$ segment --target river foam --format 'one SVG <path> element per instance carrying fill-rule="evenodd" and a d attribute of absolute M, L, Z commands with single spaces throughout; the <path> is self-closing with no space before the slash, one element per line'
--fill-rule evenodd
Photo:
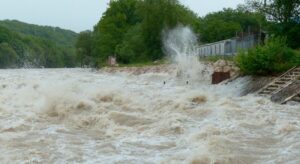
<path fill-rule="evenodd" d="M 176 71 L 154 72 L 149 72 L 136 75 L 131 73 L 121 72 L 109 73 L 92 71 L 87 69 L 23 69 L 19 70 L 0 70 L 0 146 L 0 163 L 144 163 L 299 163 L 300 143 L 300 107 L 296 105 L 277 105 L 264 98 L 251 95 L 240 97 L 240 91 L 246 79 L 241 78 L 230 84 L 224 85 L 210 85 L 203 83 L 186 83 L 180 79 L 176 79 Z"/>

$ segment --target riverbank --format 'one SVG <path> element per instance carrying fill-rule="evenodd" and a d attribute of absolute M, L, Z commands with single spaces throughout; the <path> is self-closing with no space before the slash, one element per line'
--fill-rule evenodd
<path fill-rule="evenodd" d="M 104 73 L 127 73 L 135 75 L 138 75 L 148 73 L 174 73 L 174 72 L 176 69 L 176 65 L 172 64 L 156 64 L 154 65 L 138 65 L 140 66 L 130 65 L 128 66 L 124 65 L 120 67 L 104 67 L 100 69 L 99 68 L 99 72 Z"/>
<path fill-rule="evenodd" d="M 245 76 L 241 75 L 238 68 L 237 68 L 232 60 L 222 60 L 218 59 L 220 60 L 207 60 L 202 63 L 208 68 L 217 72 L 230 72 L 230 77 L 232 78 L 225 81 L 223 82 L 228 83 L 235 81 L 236 79 L 243 78 L 247 80 L 244 80 L 244 86 L 241 90 L 241 95 L 245 95 L 249 94 L 254 93 L 269 83 L 277 77 L 275 76 Z M 164 73 L 176 76 L 178 72 L 178 68 L 176 64 L 157 64 L 153 65 L 142 65 L 136 66 L 132 65 L 126 66 L 124 65 L 120 67 L 104 67 L 99 70 L 100 73 L 107 73 L 111 74 L 120 73 L 124 73 L 134 75 L 140 75 L 150 73 Z M 211 79 L 207 80 L 211 82 Z M 220 83 L 223 84 L 225 83 Z"/>

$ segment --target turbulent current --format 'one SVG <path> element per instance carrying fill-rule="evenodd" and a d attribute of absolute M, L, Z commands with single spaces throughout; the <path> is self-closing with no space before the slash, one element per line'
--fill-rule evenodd
<path fill-rule="evenodd" d="M 277 105 L 264 98 L 252 95 L 240 96 L 240 91 L 246 79 L 241 78 L 228 85 L 211 85 L 193 82 L 186 84 L 184 80 L 176 79 L 176 72 L 165 67 L 163 71 L 151 71 L 135 74 L 129 71 L 112 73 L 92 71 L 88 69 L 36 69 L 0 70 L 0 163 L 144 163 L 226 163 L 230 164 L 239 163 L 300 163 L 300 105 Z"/>
<path fill-rule="evenodd" d="M 0 163 L 117 163 L 121 164 L 160 163 L 166 164 L 187 163 L 195 164 L 283 163 L 300 163 L 300 105 L 277 105 L 264 98 L 253 95 L 240 96 L 243 89 L 248 82 L 246 77 L 238 79 L 226 85 L 210 85 L 211 69 L 200 62 L 197 57 L 197 39 L 191 30 L 186 27 L 178 27 L 163 34 L 164 47 L 166 51 L 175 60 L 173 65 L 142 68 L 107 68 L 100 71 L 93 71 L 89 69 L 34 69 L 0 70 Z"/>

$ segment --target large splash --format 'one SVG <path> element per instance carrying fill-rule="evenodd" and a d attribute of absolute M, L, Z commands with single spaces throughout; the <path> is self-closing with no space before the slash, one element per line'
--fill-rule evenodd
<path fill-rule="evenodd" d="M 199 59 L 198 48 L 198 41 L 197 37 L 191 28 L 180 25 L 173 29 L 168 30 L 163 33 L 163 41 L 166 52 L 176 64 L 178 69 L 178 75 L 184 79 L 189 80 L 210 80 L 211 71 L 209 67 L 201 62 Z"/>

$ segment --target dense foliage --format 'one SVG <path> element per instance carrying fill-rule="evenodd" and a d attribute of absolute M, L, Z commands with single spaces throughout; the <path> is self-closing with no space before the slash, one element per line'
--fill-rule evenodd
<path fill-rule="evenodd" d="M 288 48 L 286 43 L 286 39 L 280 38 L 274 38 L 267 41 L 265 45 L 261 45 L 251 49 L 246 52 L 242 52 L 236 56 L 236 61 L 238 65 L 245 74 L 268 75 L 274 73 L 279 73 L 288 69 L 294 66 L 300 66 L 300 55 L 295 53 L 292 49 Z"/>
<path fill-rule="evenodd" d="M 178 25 L 186 25 L 191 27 L 196 33 L 202 43 L 213 42 L 234 37 L 238 34 L 245 32 L 258 32 L 261 26 L 265 21 L 264 17 L 258 13 L 250 12 L 241 8 L 235 9 L 225 9 L 219 12 L 211 13 L 202 18 L 199 17 L 189 9 L 182 5 L 176 0 L 115 0 L 110 2 L 108 8 L 92 32 L 85 32 L 81 33 L 76 47 L 78 56 L 82 59 L 84 65 L 99 64 L 103 64 L 107 60 L 108 56 L 117 56 L 118 62 L 122 64 L 146 62 L 162 59 L 165 55 L 162 47 L 162 37 L 163 31 L 173 28 Z"/>
<path fill-rule="evenodd" d="M 260 29 L 261 25 L 265 23 L 265 21 L 264 17 L 260 14 L 253 12 L 246 11 L 241 8 L 235 9 L 236 10 L 232 9 L 228 8 L 230 9 L 223 9 L 222 11 L 211 13 L 207 15 L 202 19 L 201 24 L 199 31 L 201 37 L 201 41 L 205 43 L 213 42 L 231 38 L 244 32 L 258 33 Z"/>
<path fill-rule="evenodd" d="M 15 65 L 18 59 L 18 56 L 14 50 L 9 44 L 5 43 L 1 43 L 0 46 L 0 68 L 4 68 L 9 67 Z"/>
<path fill-rule="evenodd" d="M 149 61 L 160 59 L 163 57 L 162 42 L 162 31 L 165 29 L 172 28 L 178 24 L 189 25 L 195 29 L 199 23 L 198 18 L 194 13 L 185 7 L 179 4 L 178 0 L 116 0 L 114 1 L 110 1 L 109 7 L 102 17 L 98 24 L 96 25 L 92 34 L 92 49 L 91 54 L 85 53 L 88 51 L 81 51 L 88 48 L 83 46 L 89 44 L 83 44 L 81 43 L 77 44 L 77 53 L 81 56 L 83 55 L 92 56 L 96 62 L 104 64 L 109 55 L 113 55 L 117 56 L 120 63 L 129 63 Z M 79 38 L 84 38 L 85 33 L 81 33 L 82 37 Z M 77 41 L 82 43 L 82 39 Z M 89 42 L 90 38 L 85 41 Z"/>
<path fill-rule="evenodd" d="M 249 50 L 248 52 L 241 52 L 236 58 L 237 63 L 243 72 L 247 74 L 252 74 L 267 75 L 273 73 L 277 73 L 282 72 L 287 70 L 293 66 L 300 66 L 300 54 L 293 50 L 288 47 L 295 48 L 300 47 L 300 0 L 248 0 L 248 8 L 264 15 L 267 21 L 264 25 L 264 27 L 269 34 L 273 39 L 271 39 L 265 44 Z"/>
<path fill-rule="evenodd" d="M 31 25 L 15 21 L 9 22 L 11 21 L 0 21 L 0 68 L 32 67 L 73 67 L 77 65 L 77 60 L 73 43 L 75 42 L 76 36 L 69 38 L 71 33 L 73 36 L 73 32 L 58 30 L 57 34 L 55 31 L 50 32 L 50 27 L 45 27 L 44 31 L 42 26 Z M 67 34 L 64 37 L 64 31 Z M 37 31 L 31 33 L 30 31 Z"/>
<path fill-rule="evenodd" d="M 25 23 L 15 20 L 2 20 L 4 21 L 0 21 L 0 26 L 8 29 L 15 32 L 31 36 L 37 37 L 54 42 L 60 45 L 71 47 L 74 47 L 77 37 L 78 34 L 74 32 L 69 30 L 65 30 L 58 27 L 45 26 L 41 26 L 30 24 Z"/>
<path fill-rule="evenodd" d="M 92 39 L 92 32 L 90 31 L 84 31 L 80 33 L 77 39 L 76 46 L 77 47 L 76 51 L 79 62 L 81 67 L 88 66 L 93 67 L 95 63 L 94 58 L 95 57 L 91 56 L 93 40 Z"/>
<path fill-rule="evenodd" d="M 266 27 L 270 34 L 281 37 L 286 37 L 288 46 L 295 48 L 300 47 L 300 0 L 248 0 L 248 3 L 251 8 L 258 12 L 262 13 L 266 17 L 268 21 L 268 25 Z"/>
<path fill-rule="evenodd" d="M 100 20 L 94 27 L 94 31 L 86 31 L 82 32 L 78 35 L 74 32 L 58 28 L 32 25 L 16 21 L 0 21 L 0 68 L 15 67 L 73 67 L 78 65 L 85 66 L 99 66 L 104 65 L 109 56 L 116 56 L 120 64 L 141 63 L 147 63 L 161 59 L 165 56 L 163 49 L 162 37 L 164 31 L 173 28 L 178 25 L 186 25 L 190 27 L 195 31 L 199 38 L 201 43 L 208 43 L 230 38 L 249 33 L 258 33 L 262 31 L 267 32 L 268 36 L 274 37 L 287 38 L 284 43 L 282 39 L 277 39 L 269 41 L 265 46 L 260 46 L 247 52 L 241 53 L 237 58 L 239 65 L 245 73 L 252 74 L 262 74 L 282 71 L 291 65 L 298 64 L 299 56 L 295 55 L 288 47 L 294 48 L 299 47 L 300 37 L 300 17 L 299 19 L 300 7 L 299 0 L 248 0 L 247 4 L 241 5 L 236 9 L 223 9 L 222 11 L 210 13 L 203 17 L 199 17 L 189 9 L 180 4 L 178 0 L 110 0 L 108 8 L 102 16 Z M 278 66 L 274 65 L 277 62 Z"/>

